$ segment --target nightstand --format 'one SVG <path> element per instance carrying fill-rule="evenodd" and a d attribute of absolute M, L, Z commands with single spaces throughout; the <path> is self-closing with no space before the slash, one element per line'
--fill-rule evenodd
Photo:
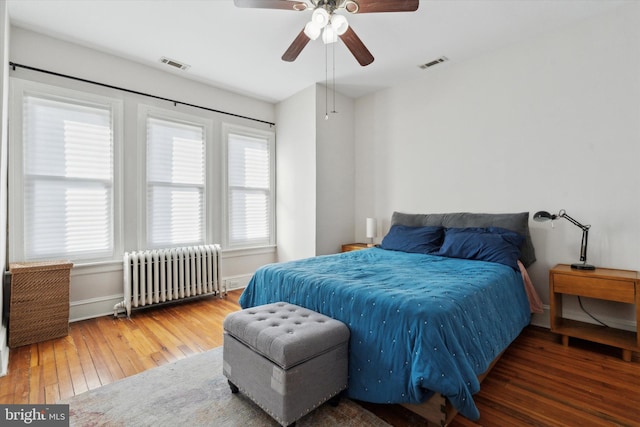
<path fill-rule="evenodd" d="M 551 331 L 561 335 L 563 344 L 567 347 L 570 336 L 612 346 L 622 349 L 622 358 L 626 361 L 631 361 L 632 351 L 640 351 L 640 336 L 637 328 L 640 317 L 640 292 L 638 272 L 634 271 L 600 268 L 591 271 L 573 269 L 568 265 L 560 264 L 551 269 L 549 274 L 550 294 L 550 317 Z M 632 304 L 636 305 L 636 332 L 628 331 L 562 318 L 562 298 L 563 294 L 573 295 Z"/>
<path fill-rule="evenodd" d="M 365 243 L 351 243 L 347 244 L 343 244 L 341 252 L 347 252 L 357 250 L 365 249 L 372 246 L 370 246 Z"/>

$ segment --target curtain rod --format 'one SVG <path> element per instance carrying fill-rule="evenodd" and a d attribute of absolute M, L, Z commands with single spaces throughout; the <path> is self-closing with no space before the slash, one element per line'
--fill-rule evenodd
<path fill-rule="evenodd" d="M 186 106 L 193 107 L 213 112 L 254 121 L 270 125 L 275 127 L 275 123 L 262 120 L 237 114 L 214 109 L 197 105 L 163 97 L 138 91 L 94 81 L 78 77 L 38 68 L 16 63 L 10 61 L 9 66 L 13 68 L 14 72 L 17 67 L 56 76 L 92 84 L 108 88 L 148 97 L 173 103 L 175 105 L 180 104 Z"/>

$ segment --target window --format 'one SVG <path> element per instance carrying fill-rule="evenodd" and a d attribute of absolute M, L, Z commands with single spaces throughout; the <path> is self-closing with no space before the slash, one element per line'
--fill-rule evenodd
<path fill-rule="evenodd" d="M 116 101 L 104 99 L 91 99 L 87 96 L 70 97 L 58 95 L 60 91 L 41 92 L 25 90 L 20 93 L 17 101 L 21 107 L 22 132 L 14 147 L 22 161 L 14 162 L 12 175 L 19 181 L 11 187 L 14 193 L 13 200 L 19 206 L 15 230 L 25 237 L 13 257 L 28 260 L 64 258 L 74 260 L 99 259 L 112 259 L 115 255 L 114 181 L 115 121 L 119 114 L 119 105 Z"/>
<path fill-rule="evenodd" d="M 273 133 L 238 127 L 225 126 L 227 180 L 226 211 L 227 221 L 226 240 L 229 248 L 253 247 L 271 245 L 275 243 L 274 229 L 273 158 Z"/>
<path fill-rule="evenodd" d="M 205 129 L 203 125 L 172 120 L 148 115 L 146 119 L 147 175 L 147 246 L 153 248 L 203 244 L 205 231 Z"/>

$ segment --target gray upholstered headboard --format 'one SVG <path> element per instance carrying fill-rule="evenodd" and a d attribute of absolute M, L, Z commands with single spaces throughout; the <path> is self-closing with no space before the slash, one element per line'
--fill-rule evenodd
<path fill-rule="evenodd" d="M 531 238 L 528 225 L 529 212 L 492 214 L 482 213 L 468 213 L 464 212 L 458 213 L 426 214 L 411 214 L 394 212 L 391 221 L 391 225 L 396 224 L 410 226 L 442 226 L 447 228 L 476 227 L 499 227 L 514 231 L 526 238 L 521 248 L 521 260 L 524 266 L 528 267 L 536 261 L 535 250 Z"/>

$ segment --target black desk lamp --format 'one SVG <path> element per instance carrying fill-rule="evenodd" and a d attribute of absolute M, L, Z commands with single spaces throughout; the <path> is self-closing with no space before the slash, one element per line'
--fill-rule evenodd
<path fill-rule="evenodd" d="M 553 220 L 557 218 L 564 218 L 566 219 L 578 227 L 582 229 L 583 232 L 580 253 L 580 261 L 583 263 L 576 263 L 571 265 L 571 268 L 582 270 L 595 270 L 596 267 L 587 263 L 587 254 L 588 232 L 590 228 L 590 225 L 583 225 L 568 215 L 564 209 L 559 211 L 558 216 L 545 211 L 540 211 L 535 213 L 533 219 L 539 222 L 544 222 L 549 220 Z"/>

